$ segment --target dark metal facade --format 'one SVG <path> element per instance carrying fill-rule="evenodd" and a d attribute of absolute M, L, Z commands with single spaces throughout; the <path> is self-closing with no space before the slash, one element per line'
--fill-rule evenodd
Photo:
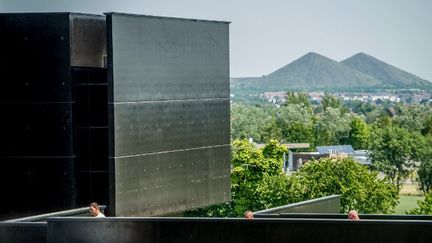
<path fill-rule="evenodd" d="M 230 201 L 229 88 L 229 66 L 228 23 L 118 14 L 104 16 L 68 13 L 17 13 L 13 14 L 0 14 L 0 72 L 0 111 L 2 115 L 0 122 L 0 188 L 6 200 L 1 200 L 0 217 L 4 219 L 84 206 L 93 201 L 108 205 L 110 215 L 160 215 L 222 202 Z"/>
<path fill-rule="evenodd" d="M 73 104 L 70 74 L 70 58 L 69 51 L 70 45 L 69 14 L 0 14 L 0 78 L 0 110 L 1 114 L 0 125 L 0 189 L 2 196 L 0 211 L 1 216 L 13 215 L 22 213 L 41 212 L 73 206 L 73 122 L 71 113 Z"/>
<path fill-rule="evenodd" d="M 108 66 L 109 136 L 112 143 L 109 150 L 111 178 L 110 183 L 111 190 L 110 201 L 115 210 L 115 215 L 139 216 L 158 215 L 224 202 L 230 200 L 229 91 L 229 55 L 228 22 L 215 22 L 110 13 L 107 18 Z"/>
<path fill-rule="evenodd" d="M 91 113 L 91 120 L 105 120 L 105 136 L 99 135 L 96 146 L 102 147 L 107 138 L 107 96 L 106 71 L 103 67 L 104 56 L 106 52 L 105 31 L 105 16 L 64 13 L 21 13 L 17 14 L 0 14 L 0 111 L 2 115 L 0 122 L 0 190 L 2 194 L 0 209 L 0 218 L 7 218 L 60 210 L 88 204 L 90 200 L 96 199 L 103 203 L 108 203 L 108 174 L 107 143 L 104 149 L 92 149 L 91 157 L 105 156 L 105 184 L 100 184 L 103 195 L 94 197 L 92 193 L 85 193 L 91 185 L 90 181 L 101 181 L 90 176 L 82 176 L 81 164 L 90 163 L 90 157 L 86 158 L 82 148 L 82 142 L 88 141 L 87 137 L 82 136 L 82 129 L 85 116 Z M 105 84 L 105 104 L 100 104 L 99 86 L 85 93 L 85 89 L 80 87 L 90 79 L 102 80 Z M 96 72 L 92 69 L 86 71 L 84 78 L 77 70 L 77 65 L 81 68 L 100 68 Z M 96 101 L 89 103 L 89 97 Z M 96 114 L 89 109 L 98 110 Z M 88 171 L 97 170 L 89 167 Z M 105 107 L 105 114 L 101 108 Z"/>

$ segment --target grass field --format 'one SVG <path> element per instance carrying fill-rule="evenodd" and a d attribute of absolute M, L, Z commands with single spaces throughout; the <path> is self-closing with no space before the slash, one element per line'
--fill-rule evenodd
<path fill-rule="evenodd" d="M 420 190 L 419 192 L 417 183 L 409 183 L 404 184 L 399 193 L 399 195 L 409 195 L 407 196 L 414 195 L 420 195 Z"/>
<path fill-rule="evenodd" d="M 424 196 L 403 195 L 400 195 L 399 202 L 399 203 L 395 208 L 395 214 L 405 214 L 405 211 L 408 210 L 412 209 L 417 207 L 417 201 L 419 200 L 423 200 Z"/>

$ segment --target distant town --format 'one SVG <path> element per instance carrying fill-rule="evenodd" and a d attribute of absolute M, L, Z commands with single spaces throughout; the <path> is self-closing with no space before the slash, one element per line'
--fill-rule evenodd
<path fill-rule="evenodd" d="M 407 90 L 404 92 L 378 92 L 370 93 L 366 92 L 362 93 L 355 93 L 341 92 L 329 93 L 343 101 L 355 101 L 368 102 L 376 104 L 380 104 L 387 101 L 393 102 L 412 103 L 422 103 L 427 104 L 432 101 L 432 96 L 430 92 L 422 90 Z M 286 101 L 287 92 L 279 91 L 281 92 L 265 92 L 259 96 L 269 102 L 276 105 L 280 105 Z M 319 103 L 326 92 L 307 92 L 308 98 L 311 103 Z"/>

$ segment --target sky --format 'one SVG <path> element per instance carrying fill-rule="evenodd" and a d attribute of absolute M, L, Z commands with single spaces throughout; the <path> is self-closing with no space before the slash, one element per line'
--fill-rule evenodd
<path fill-rule="evenodd" d="M 0 0 L 0 12 L 77 12 L 101 14 L 105 12 L 118 12 L 175 17 L 230 21 L 230 77 L 249 77 L 266 75 L 310 52 L 315 52 L 333 59 L 337 61 L 341 61 L 359 52 L 363 52 L 381 60 L 432 82 L 432 1 L 427 0 L 264 0 L 121 0 Z"/>

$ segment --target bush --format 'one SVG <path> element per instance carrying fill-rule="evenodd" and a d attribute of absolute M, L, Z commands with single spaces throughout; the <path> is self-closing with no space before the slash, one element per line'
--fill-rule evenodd
<path fill-rule="evenodd" d="M 351 209 L 355 209 L 363 213 L 390 213 L 397 204 L 398 196 L 398 192 L 397 188 L 386 180 L 381 180 L 377 178 L 377 172 L 368 170 L 368 168 L 356 162 L 350 158 L 339 159 L 326 158 L 308 163 L 299 170 L 293 177 L 301 187 L 300 191 L 302 200 L 306 200 L 326 196 L 337 194 L 341 195 L 341 204 L 340 213 L 346 213 Z"/>

